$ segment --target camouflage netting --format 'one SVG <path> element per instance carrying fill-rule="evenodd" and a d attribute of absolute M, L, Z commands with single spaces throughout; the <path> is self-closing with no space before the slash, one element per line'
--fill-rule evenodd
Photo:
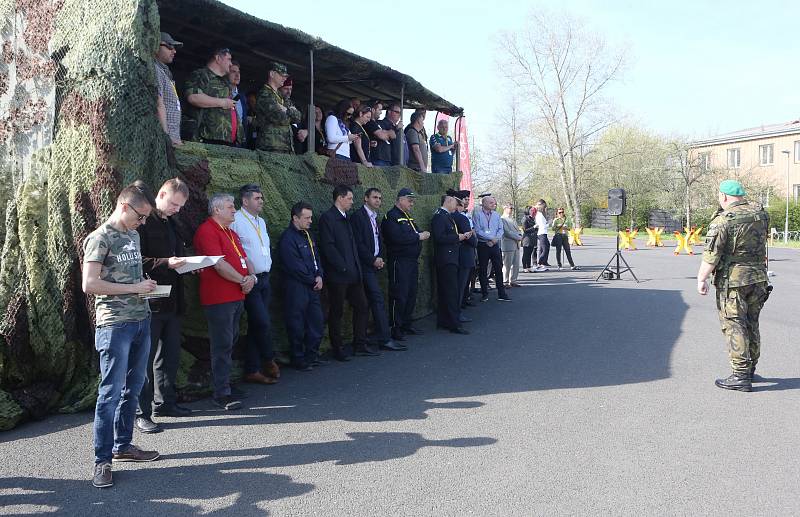
<path fill-rule="evenodd" d="M 315 156 L 289 156 L 188 144 L 174 155 L 155 117 L 155 82 L 150 59 L 158 45 L 159 17 L 154 0 L 108 0 L 100 3 L 81 0 L 0 0 L 0 30 L 3 45 L 0 74 L 0 199 L 7 208 L 0 223 L 0 375 L 0 430 L 12 428 L 26 418 L 39 418 L 50 412 L 70 412 L 92 407 L 96 393 L 97 360 L 93 342 L 93 301 L 82 293 L 80 283 L 81 241 L 113 211 L 113 200 L 120 187 L 140 177 L 153 186 L 179 173 L 192 185 L 192 197 L 180 217 L 185 240 L 205 216 L 207 193 L 222 191 L 234 193 L 242 183 L 258 182 L 265 188 L 265 215 L 274 242 L 287 223 L 290 204 L 302 198 L 312 203 L 317 214 L 329 206 L 331 186 L 323 181 L 327 159 Z M 419 175 L 401 167 L 381 171 L 359 168 L 358 200 L 367 185 L 381 188 L 389 199 L 402 186 L 410 186 L 422 194 L 413 212 L 424 223 L 436 207 L 440 193 L 457 184 L 458 176 Z M 185 323 L 185 351 L 179 382 L 183 396 L 204 394 L 208 373 L 204 318 L 196 303 L 191 304 Z M 424 248 L 417 315 L 431 311 L 429 250 Z M 285 348 L 279 305 L 275 303 L 276 345 Z M 187 284 L 188 300 L 196 300 L 193 277 Z M 276 292 L 280 294 L 280 273 L 275 272 Z"/>

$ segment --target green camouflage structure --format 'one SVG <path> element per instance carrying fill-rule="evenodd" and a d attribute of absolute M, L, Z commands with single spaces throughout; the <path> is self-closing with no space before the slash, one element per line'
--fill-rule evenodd
<path fill-rule="evenodd" d="M 760 358 L 759 314 L 769 295 L 767 285 L 766 248 L 770 218 L 761 205 L 742 200 L 734 203 L 724 210 L 719 210 L 711 222 L 706 237 L 702 261 L 715 265 L 714 281 L 717 291 L 716 301 L 721 327 L 728 348 L 732 371 L 747 376 Z"/>
<path fill-rule="evenodd" d="M 94 300 L 81 291 L 82 243 L 111 213 L 120 188 L 139 178 L 155 188 L 165 180 L 180 174 L 190 185 L 191 198 L 179 215 L 184 240 L 206 216 L 208 194 L 215 192 L 236 192 L 243 183 L 261 183 L 265 198 L 264 215 L 274 242 L 288 222 L 290 205 L 301 198 L 310 202 L 318 213 L 329 207 L 332 184 L 324 182 L 328 161 L 326 157 L 272 153 L 190 143 L 174 151 L 158 122 L 155 103 L 157 92 L 152 58 L 159 44 L 160 21 L 157 3 L 152 0 L 15 0 L 0 0 L 0 200 L 5 208 L 0 217 L 0 430 L 8 429 L 29 418 L 41 418 L 49 413 L 78 411 L 94 406 L 98 376 L 97 354 L 94 348 Z M 445 189 L 457 187 L 460 175 L 420 175 L 405 168 L 369 169 L 357 168 L 356 198 L 361 200 L 364 188 L 377 185 L 390 200 L 398 189 L 407 185 L 419 194 L 414 212 L 419 221 L 427 221 Z M 208 354 L 204 319 L 197 303 L 197 279 L 189 277 L 186 287 L 189 310 L 185 320 L 184 349 L 178 379 L 179 390 L 183 397 L 207 394 Z M 430 246 L 423 251 L 417 316 L 431 312 Z M 277 348 L 286 348 L 280 314 L 275 312 Z M 280 265 L 273 276 L 279 297 Z"/>
<path fill-rule="evenodd" d="M 255 112 L 255 121 L 258 133 L 256 144 L 257 149 L 276 152 L 293 153 L 293 134 L 290 124 L 295 123 L 300 123 L 302 115 L 289 99 L 284 99 L 270 85 L 264 85 L 260 91 L 257 101 Z"/>

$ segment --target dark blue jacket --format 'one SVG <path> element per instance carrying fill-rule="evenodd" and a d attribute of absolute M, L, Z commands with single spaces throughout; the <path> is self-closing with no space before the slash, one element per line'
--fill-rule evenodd
<path fill-rule="evenodd" d="M 329 210 L 323 213 L 319 220 L 319 239 L 322 258 L 327 274 L 326 280 L 330 282 L 347 284 L 361 282 L 361 268 L 352 229 L 348 217 L 343 216 L 336 207 L 332 206 Z"/>
<path fill-rule="evenodd" d="M 363 268 L 374 268 L 375 254 L 375 244 L 372 223 L 365 207 L 362 206 L 359 210 L 355 211 L 349 218 L 352 227 L 360 261 Z M 378 241 L 379 247 L 377 257 L 384 258 L 384 247 L 381 238 L 381 221 L 379 217 L 376 221 L 379 237 Z"/>
<path fill-rule="evenodd" d="M 461 242 L 459 253 L 459 267 L 466 268 L 471 268 L 475 267 L 476 255 L 476 251 L 478 243 L 477 237 L 474 233 L 470 238 Z M 470 223 L 469 218 L 463 213 L 457 211 L 453 216 L 457 226 L 459 233 L 466 233 L 472 229 Z"/>
<path fill-rule="evenodd" d="M 457 230 L 457 226 L 450 213 L 440 207 L 435 213 L 432 219 L 431 226 L 431 233 L 434 244 L 434 251 L 436 266 L 455 265 L 459 265 L 459 251 L 460 243 Z"/>
<path fill-rule="evenodd" d="M 316 276 L 324 277 L 319 250 L 312 236 L 313 252 L 309 243 L 309 239 L 303 231 L 297 229 L 291 222 L 281 236 L 278 245 L 278 253 L 285 273 L 288 279 L 310 286 L 314 286 Z"/>
<path fill-rule="evenodd" d="M 381 224 L 381 229 L 383 236 L 385 245 L 390 259 L 418 259 L 421 252 L 421 242 L 419 238 L 420 229 L 418 223 L 409 215 L 404 214 L 400 209 L 395 206 L 385 215 Z"/>

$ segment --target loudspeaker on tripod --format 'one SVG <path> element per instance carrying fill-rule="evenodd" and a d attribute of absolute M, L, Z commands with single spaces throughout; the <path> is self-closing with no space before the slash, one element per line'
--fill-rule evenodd
<path fill-rule="evenodd" d="M 626 208 L 626 193 L 624 189 L 620 188 L 617 188 L 608 190 L 608 216 L 619 216 L 624 215 Z"/>

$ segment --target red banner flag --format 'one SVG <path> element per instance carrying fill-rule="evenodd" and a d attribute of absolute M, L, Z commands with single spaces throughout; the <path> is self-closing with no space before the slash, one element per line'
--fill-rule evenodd
<path fill-rule="evenodd" d="M 471 191 L 468 209 L 471 211 L 474 205 L 474 194 L 472 191 L 473 187 L 471 174 L 469 146 L 467 131 L 467 127 L 466 118 L 462 115 L 456 119 L 456 139 L 458 143 L 458 169 L 462 174 L 460 189 Z"/>

